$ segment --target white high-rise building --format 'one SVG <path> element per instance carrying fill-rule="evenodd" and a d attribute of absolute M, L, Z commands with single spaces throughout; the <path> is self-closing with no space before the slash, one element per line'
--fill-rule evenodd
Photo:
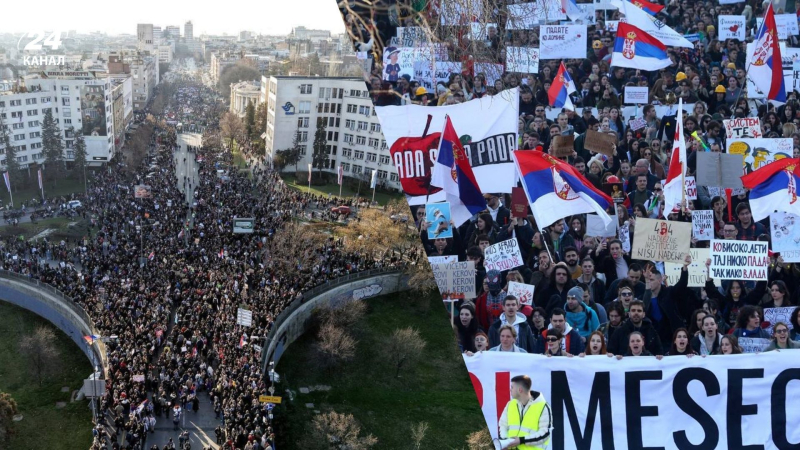
<path fill-rule="evenodd" d="M 191 21 L 187 21 L 184 26 L 184 37 L 186 41 L 192 41 L 193 39 L 193 25 Z"/>
<path fill-rule="evenodd" d="M 369 182 L 373 170 L 377 170 L 378 183 L 399 190 L 401 186 L 388 149 L 370 97 L 363 79 L 338 77 L 263 77 L 261 90 L 267 93 L 267 129 L 265 133 L 267 163 L 271 162 L 277 151 L 291 148 L 295 133 L 300 133 L 301 159 L 297 167 L 306 168 L 312 161 L 313 143 L 318 121 L 324 125 L 326 131 L 328 159 L 324 170 L 335 174 L 340 164 L 345 176 L 360 178 Z"/>
<path fill-rule="evenodd" d="M 165 39 L 176 39 L 180 38 L 180 27 L 178 26 L 166 26 L 165 30 L 163 34 Z"/>
<path fill-rule="evenodd" d="M 153 51 L 155 47 L 153 25 L 151 24 L 137 24 L 137 49 L 141 51 Z"/>

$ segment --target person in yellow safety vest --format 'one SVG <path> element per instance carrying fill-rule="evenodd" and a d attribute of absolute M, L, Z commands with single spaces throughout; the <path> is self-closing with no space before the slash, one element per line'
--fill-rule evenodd
<path fill-rule="evenodd" d="M 524 450 L 533 450 L 544 449 L 548 446 L 552 429 L 552 417 L 551 410 L 542 393 L 531 390 L 532 383 L 531 378 L 526 375 L 519 375 L 511 379 L 511 399 L 506 406 L 499 420 L 499 435 L 501 439 L 514 439 L 502 448 Z"/>

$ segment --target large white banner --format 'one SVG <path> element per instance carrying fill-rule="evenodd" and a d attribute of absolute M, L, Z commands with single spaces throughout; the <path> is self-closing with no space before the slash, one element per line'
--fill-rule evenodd
<path fill-rule="evenodd" d="M 472 357 L 464 357 L 480 405 L 493 438 L 498 436 L 498 420 L 510 397 L 510 379 L 518 375 L 529 375 L 533 381 L 532 390 L 542 393 L 552 411 L 553 423 L 550 448 L 554 450 L 579 449 L 677 449 L 698 448 L 719 449 L 746 448 L 755 450 L 794 448 L 800 440 L 800 410 L 794 401 L 800 394 L 800 360 L 789 351 L 742 355 L 695 357 L 664 357 L 660 362 L 653 357 L 629 357 L 619 360 L 605 356 L 594 356 L 566 358 L 514 353 L 482 352 Z"/>
<path fill-rule="evenodd" d="M 392 160 L 410 205 L 416 205 L 446 200 L 440 188 L 430 187 L 431 169 L 437 157 L 439 137 L 443 128 L 445 116 L 449 116 L 461 140 L 481 191 L 485 193 L 510 193 L 515 183 L 515 169 L 511 153 L 517 148 L 518 106 L 518 89 L 511 89 L 494 96 L 487 96 L 457 105 L 437 107 L 427 107 L 416 105 L 376 107 L 376 112 L 379 117 L 387 145 L 390 149 Z"/>
<path fill-rule="evenodd" d="M 587 38 L 587 25 L 547 25 L 541 27 L 540 46 L 540 59 L 586 58 Z"/>

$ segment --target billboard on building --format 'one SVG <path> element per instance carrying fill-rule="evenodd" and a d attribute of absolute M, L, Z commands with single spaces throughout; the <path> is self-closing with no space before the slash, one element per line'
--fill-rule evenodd
<path fill-rule="evenodd" d="M 106 107 L 103 85 L 87 85 L 81 87 L 81 98 L 82 132 L 84 136 L 107 136 Z"/>

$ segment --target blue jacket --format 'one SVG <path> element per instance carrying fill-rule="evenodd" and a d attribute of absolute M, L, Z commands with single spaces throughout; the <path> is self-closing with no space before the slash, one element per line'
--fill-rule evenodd
<path fill-rule="evenodd" d="M 571 312 L 568 308 L 566 303 L 563 310 L 567 313 L 565 318 L 567 322 L 581 337 L 588 338 L 591 333 L 599 328 L 600 323 L 597 314 L 593 309 L 589 307 L 583 302 L 581 302 L 581 306 L 585 309 L 579 313 Z"/>

